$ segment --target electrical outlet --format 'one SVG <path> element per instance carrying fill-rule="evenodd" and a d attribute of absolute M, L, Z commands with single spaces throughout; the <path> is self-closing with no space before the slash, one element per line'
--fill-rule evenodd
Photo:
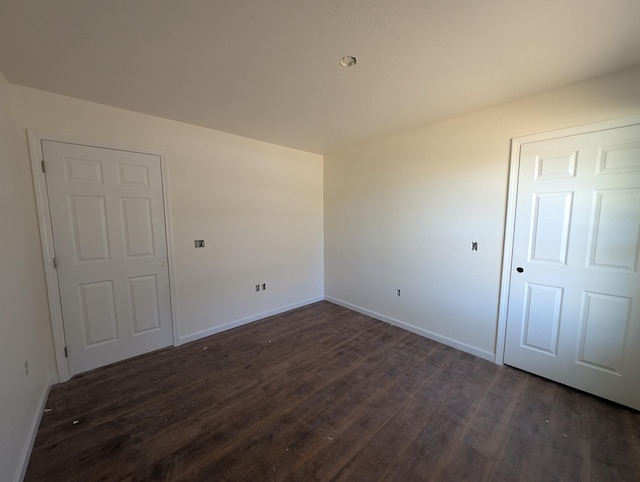
<path fill-rule="evenodd" d="M 25 366 L 25 374 L 27 378 L 29 375 L 29 366 L 28 361 L 25 361 L 24 368 Z"/>
<path fill-rule="evenodd" d="M 260 291 L 260 284 L 256 284 L 255 287 L 255 291 L 258 292 Z"/>
<path fill-rule="evenodd" d="M 400 289 L 396 289 L 396 296 L 399 297 L 401 296 L 401 291 Z"/>
<path fill-rule="evenodd" d="M 267 289 L 267 287 L 266 283 L 262 283 L 262 289 L 263 291 Z"/>
<path fill-rule="evenodd" d="M 204 248 L 205 246 L 205 244 L 204 240 L 194 240 L 195 248 Z"/>

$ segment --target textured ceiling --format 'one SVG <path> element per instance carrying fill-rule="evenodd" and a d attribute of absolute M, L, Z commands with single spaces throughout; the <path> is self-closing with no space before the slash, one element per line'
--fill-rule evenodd
<path fill-rule="evenodd" d="M 9 82 L 185 122 L 322 154 L 337 148 L 631 67 L 640 64 L 640 0 L 160 0 L 0 0 L 0 68 Z M 355 55 L 359 61 L 353 69 L 339 66 L 343 55 Z"/>

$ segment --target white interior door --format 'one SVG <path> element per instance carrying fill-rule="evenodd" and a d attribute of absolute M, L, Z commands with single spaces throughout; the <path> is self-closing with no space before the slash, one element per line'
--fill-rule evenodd
<path fill-rule="evenodd" d="M 640 410 L 640 279 L 638 268 L 640 253 L 640 126 L 636 125 L 592 133 L 522 144 L 520 154 L 515 223 L 504 358 L 505 363 Z"/>
<path fill-rule="evenodd" d="M 45 169 L 65 338 L 70 376 L 75 374 L 172 344 L 173 332 L 171 317 L 165 224 L 160 158 L 153 155 L 49 141 L 42 141 Z"/>

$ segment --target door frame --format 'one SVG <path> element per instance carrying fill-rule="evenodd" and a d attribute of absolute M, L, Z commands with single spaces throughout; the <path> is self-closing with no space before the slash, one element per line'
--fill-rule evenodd
<path fill-rule="evenodd" d="M 59 382 L 63 382 L 70 379 L 68 360 L 65 354 L 65 340 L 63 320 L 57 274 L 53 264 L 54 252 L 54 247 L 46 179 L 42 169 L 43 154 L 42 141 L 49 141 L 73 144 L 153 155 L 159 157 L 162 181 L 162 188 L 165 222 L 165 232 L 167 248 L 169 283 L 170 311 L 173 340 L 173 346 L 179 345 L 179 335 L 177 319 L 176 288 L 175 268 L 168 178 L 167 157 L 165 153 L 146 148 L 94 141 L 61 134 L 45 133 L 27 129 L 28 142 L 42 252 L 46 286 L 51 323 L 55 356 Z"/>
<path fill-rule="evenodd" d="M 499 303 L 495 358 L 495 363 L 504 364 L 504 354 L 506 339 L 506 330 L 513 251 L 513 241 L 515 229 L 515 219 L 519 169 L 520 165 L 520 152 L 522 145 L 533 142 L 551 140 L 575 135 L 584 134 L 640 124 L 640 114 L 631 116 L 613 119 L 556 130 L 539 133 L 511 139 L 511 149 L 509 170 L 508 189 L 502 268 Z"/>

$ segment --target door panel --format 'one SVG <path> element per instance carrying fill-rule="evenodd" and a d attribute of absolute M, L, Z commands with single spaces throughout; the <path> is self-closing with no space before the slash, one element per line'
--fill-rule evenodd
<path fill-rule="evenodd" d="M 110 258 L 106 218 L 105 198 L 101 196 L 69 196 L 69 215 L 71 219 L 72 239 L 75 255 L 75 262 L 92 262 L 109 260 Z"/>
<path fill-rule="evenodd" d="M 131 304 L 131 317 L 133 324 L 133 334 L 136 335 L 147 332 L 160 329 L 160 321 L 159 317 L 157 289 L 156 275 L 147 275 L 128 279 Z"/>
<path fill-rule="evenodd" d="M 79 284 L 79 302 L 82 309 L 82 326 L 85 342 L 85 348 L 118 340 L 118 332 L 115 311 L 115 299 L 114 295 L 113 282 L 110 280 L 102 282 Z"/>
<path fill-rule="evenodd" d="M 637 261 L 640 256 L 640 125 L 597 132 L 523 144 L 520 151 L 513 249 L 504 359 L 505 363 L 635 408 L 640 409 L 640 278 Z"/>
<path fill-rule="evenodd" d="M 529 260 L 566 264 L 570 219 L 573 197 L 573 192 L 561 192 L 559 193 L 542 193 L 534 195 L 534 201 L 530 245 L 531 249 Z"/>
<path fill-rule="evenodd" d="M 631 299 L 626 297 L 612 296 L 608 294 L 584 292 L 580 323 L 581 334 L 579 343 L 577 360 L 585 365 L 606 370 L 619 375 L 621 374 L 625 342 L 630 320 L 629 316 L 631 304 Z"/>
<path fill-rule="evenodd" d="M 525 301 L 526 311 L 523 318 L 522 341 L 523 346 L 541 351 L 553 355 L 557 355 L 557 344 L 563 293 L 563 289 L 559 287 L 549 286 L 527 283 L 526 287 L 527 291 Z"/>
<path fill-rule="evenodd" d="M 618 269 L 635 271 L 637 267 L 638 252 L 637 247 L 640 243 L 638 229 L 640 222 L 640 188 L 631 190 L 610 190 L 594 192 L 593 218 L 591 224 L 593 228 L 590 238 L 589 257 L 589 266 L 607 269 Z"/>
<path fill-rule="evenodd" d="M 172 330 L 171 321 L 166 238 L 160 160 L 158 156 L 43 140 L 43 151 L 47 169 L 46 177 L 57 266 L 57 271 L 70 375 L 172 344 Z"/>
<path fill-rule="evenodd" d="M 152 221 L 151 210 L 151 203 L 149 198 L 121 198 L 122 206 L 123 227 L 125 242 L 125 255 L 127 258 L 142 257 L 152 257 L 155 255 L 153 243 Z"/>

